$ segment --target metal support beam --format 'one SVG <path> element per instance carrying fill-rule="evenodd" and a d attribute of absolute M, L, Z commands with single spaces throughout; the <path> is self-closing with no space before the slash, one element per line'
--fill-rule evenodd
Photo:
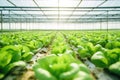
<path fill-rule="evenodd" d="M 41 10 L 44 16 L 48 19 L 47 15 L 43 12 L 45 11 L 43 11 L 35 0 L 33 0 L 33 1 L 37 7 Z"/>
<path fill-rule="evenodd" d="M 22 10 L 18 8 L 16 9 L 12 8 L 8 9 L 9 8 L 6 9 L 2 10 L 4 9 L 0 9 L 1 10 L 6 11 L 10 11 L 8 10 L 13 11 L 41 11 L 36 8 L 30 9 L 26 9 L 26 8 Z M 75 10 L 75 12 L 86 12 L 87 11 L 88 12 L 90 10 L 86 9 L 78 9 L 80 10 Z M 42 9 L 42 11 L 50 12 L 49 11 L 51 12 L 52 11 L 59 11 L 56 9 L 51 9 L 47 10 L 47 7 L 46 9 Z M 107 7 L 106 9 L 92 10 L 95 12 L 107 11 Z M 61 8 L 60 11 L 68 11 L 66 12 L 70 11 L 70 12 L 74 10 L 70 9 L 72 10 L 68 9 L 64 10 L 65 9 L 62 10 Z M 120 10 L 108 10 L 111 11 L 120 11 Z M 59 6 L 59 8 L 60 8 L 60 7 Z M 119 6 L 119 8 L 120 8 L 120 7 Z M 109 9 L 109 8 L 108 7 L 108 9 Z M 112 9 L 113 9 L 113 8 L 112 7 Z"/>
<path fill-rule="evenodd" d="M 2 9 L 1 11 L 1 33 L 3 29 L 3 20 Z"/>
<path fill-rule="evenodd" d="M 68 18 L 67 20 L 67 22 L 76 10 L 78 6 L 79 8 L 79 6 L 82 2 L 84 0 L 80 0 L 80 1 L 74 9 L 71 14 Z"/>
<path fill-rule="evenodd" d="M 15 7 L 19 7 L 11 1 L 10 0 L 6 0 Z M 23 11 L 27 13 L 27 14 L 33 16 L 30 14 L 26 11 L 21 8 L 20 7 L 21 11 Z"/>
<path fill-rule="evenodd" d="M 11 28 L 11 18 L 10 9 L 9 12 L 9 31 Z"/>
<path fill-rule="evenodd" d="M 32 23 L 33 25 L 31 26 L 35 27 L 35 17 L 33 17 L 33 22 Z"/>
<path fill-rule="evenodd" d="M 102 13 L 102 14 L 89 14 L 85 16 L 89 18 L 92 18 L 92 17 L 106 17 L 106 14 Z M 17 18 L 18 17 L 19 18 L 19 16 L 23 16 L 24 17 L 25 16 L 25 17 L 31 17 L 30 15 L 27 14 L 18 14 L 16 15 L 16 14 L 11 14 L 11 16 L 15 16 Z M 120 17 L 120 14 L 109 14 L 109 17 Z M 48 14 L 47 16 L 49 16 L 49 17 L 58 17 L 58 14 Z M 35 17 L 44 17 L 42 14 L 32 14 L 33 16 L 35 16 Z M 76 17 L 79 18 L 80 16 L 82 16 L 81 14 L 74 14 L 74 15 L 72 15 L 72 17 Z M 63 17 L 69 17 L 69 15 L 68 14 L 61 14 L 61 16 L 63 16 Z M 4 14 L 5 17 L 8 17 L 9 16 L 9 14 Z M 118 12 L 120 12 L 119 10 Z M 20 15 L 18 16 L 18 15 Z M 106 12 L 106 11 L 105 11 Z M 110 12 L 110 11 L 109 12 Z"/>
<path fill-rule="evenodd" d="M 60 16 L 60 11 L 59 0 L 58 1 L 58 10 L 57 21 L 57 28 L 59 28 L 59 24 Z"/>
<path fill-rule="evenodd" d="M 108 14 L 109 14 L 107 10 L 107 33 L 108 31 L 108 27 L 109 29 L 108 24 Z"/>
<path fill-rule="evenodd" d="M 104 1 L 95 7 L 88 11 L 80 17 L 80 18 L 88 14 L 89 12 L 94 11 L 94 9 L 98 8 L 99 7 L 104 4 L 107 0 Z M 78 20 L 79 19 L 75 20 L 78 21 Z"/>
<path fill-rule="evenodd" d="M 60 13 L 59 4 L 59 0 L 58 1 L 58 22 L 59 24 Z"/>
<path fill-rule="evenodd" d="M 58 7 L 35 7 L 29 6 L 30 7 L 26 6 L 16 6 L 18 7 L 12 6 L 0 6 L 0 8 L 17 8 L 15 9 L 20 8 L 30 8 L 28 9 L 33 8 L 41 8 L 48 9 L 46 8 L 51 9 L 58 9 Z M 94 9 L 92 8 L 97 9 L 109 9 L 120 8 L 120 6 L 115 6 L 113 7 L 77 7 L 77 9 Z M 61 9 L 74 9 L 76 7 L 59 7 Z"/>
<path fill-rule="evenodd" d="M 100 21 L 100 32 L 102 29 L 102 18 Z"/>
<path fill-rule="evenodd" d="M 16 23 L 17 25 L 16 20 L 14 24 L 15 24 L 14 27 L 15 25 L 15 30 L 17 30 L 17 26 Z"/>
<path fill-rule="evenodd" d="M 20 16 L 20 31 L 22 31 L 22 16 Z"/>
<path fill-rule="evenodd" d="M 30 31 L 31 27 L 30 21 L 31 23 L 30 18 L 28 24 L 29 22 L 29 29 Z"/>
<path fill-rule="evenodd" d="M 25 17 L 26 28 L 28 31 L 28 26 L 27 19 Z"/>

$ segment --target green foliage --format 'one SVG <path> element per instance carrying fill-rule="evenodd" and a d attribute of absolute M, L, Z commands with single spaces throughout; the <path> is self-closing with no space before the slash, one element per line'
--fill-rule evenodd
<path fill-rule="evenodd" d="M 18 66 L 25 67 L 26 65 L 27 64 L 23 61 L 16 61 L 18 62 L 14 62 L 4 67 L 2 73 L 7 74 L 10 70 L 16 66 Z"/>
<path fill-rule="evenodd" d="M 109 66 L 109 70 L 115 74 L 119 75 L 120 77 L 120 62 L 119 61 Z"/>
<path fill-rule="evenodd" d="M 22 60 L 27 61 L 31 61 L 29 60 L 33 57 L 34 53 L 30 52 L 28 52 L 22 55 Z"/>
<path fill-rule="evenodd" d="M 108 50 L 107 53 L 107 57 L 109 64 L 110 65 L 118 61 L 119 61 L 120 53 L 120 49 L 118 48 L 114 48 L 116 49 Z"/>
<path fill-rule="evenodd" d="M 35 75 L 38 80 L 93 80 L 87 67 L 78 60 L 74 58 L 76 58 L 76 52 L 80 57 L 81 59 L 86 58 L 91 59 L 91 60 L 97 67 L 106 68 L 107 68 L 112 72 L 118 75 L 119 75 L 120 71 L 119 71 L 120 51 L 120 36 L 119 32 L 115 31 L 110 31 L 110 32 L 106 34 L 106 32 L 102 31 L 99 32 L 95 31 L 94 32 L 88 31 L 83 32 L 78 31 L 74 32 L 70 31 L 64 32 L 64 31 L 60 33 L 58 32 L 55 38 L 52 37 L 56 34 L 49 32 L 44 32 L 46 31 L 41 32 L 35 31 L 37 32 L 31 31 L 26 32 L 22 31 L 24 32 L 18 32 L 6 33 L 0 34 L 0 71 L 0 79 L 2 79 L 10 70 L 16 66 L 25 66 L 25 64 L 23 61 L 27 62 L 28 61 L 32 58 L 35 53 L 34 53 L 38 48 L 47 47 L 48 47 L 52 40 L 53 38 L 53 42 L 51 45 L 51 54 L 44 57 L 38 60 L 33 69 L 35 71 Z"/>
<path fill-rule="evenodd" d="M 6 46 L 1 49 L 1 54 L 4 54 L 4 52 L 8 52 L 7 53 L 12 55 L 11 63 L 12 62 L 13 62 L 17 61 L 21 59 L 21 54 L 19 50 L 16 46 L 10 45 L 11 46 Z M 6 55 L 6 57 L 7 57 L 7 56 Z"/>
<path fill-rule="evenodd" d="M 98 67 L 100 67 L 104 68 L 108 66 L 108 61 L 106 57 L 103 52 L 97 51 L 99 52 L 97 52 L 91 57 L 91 61 Z"/>
<path fill-rule="evenodd" d="M 38 61 L 33 68 L 34 72 L 35 70 L 35 75 L 38 80 L 44 79 L 49 80 L 53 80 L 51 79 L 56 80 L 74 80 L 75 77 L 79 78 L 78 77 L 78 75 L 77 77 L 79 71 L 84 72 L 84 70 L 86 75 L 87 75 L 91 74 L 90 73 L 87 67 L 79 61 L 74 58 L 71 54 L 62 54 L 58 56 L 57 56 L 53 54 L 51 55 L 49 55 L 38 60 Z M 91 80 L 93 80 L 92 77 Z M 91 77 L 90 75 L 89 77 Z"/>
<path fill-rule="evenodd" d="M 26 66 L 26 63 L 24 63 L 30 61 L 33 56 L 36 53 L 32 53 L 39 48 L 43 48 L 41 47 L 46 46 L 47 43 L 47 46 L 50 42 L 52 38 L 53 34 L 47 35 L 46 34 L 48 33 L 33 32 L 34 33 L 28 32 L 14 32 L 10 33 L 11 32 L 7 33 L 4 33 L 0 34 L 0 79 L 1 79 L 12 69 L 17 66 L 22 66 L 22 67 Z M 41 36 L 43 37 L 40 37 Z"/>
<path fill-rule="evenodd" d="M 5 51 L 3 53 L 1 50 L 0 55 L 0 69 L 5 68 L 3 67 L 10 63 L 11 59 L 12 59 L 12 55 L 9 53 Z"/>

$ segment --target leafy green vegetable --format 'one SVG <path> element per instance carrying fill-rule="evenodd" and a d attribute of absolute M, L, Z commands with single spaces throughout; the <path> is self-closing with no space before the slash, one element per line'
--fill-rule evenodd
<path fill-rule="evenodd" d="M 79 71 L 78 73 L 73 80 L 94 80 L 91 75 L 86 73 L 87 72 Z"/>
<path fill-rule="evenodd" d="M 110 65 L 118 61 L 119 61 L 119 56 L 120 56 L 119 52 L 120 54 L 120 49 L 116 48 L 115 49 L 109 50 L 107 52 L 107 57 L 109 64 Z"/>
<path fill-rule="evenodd" d="M 12 55 L 9 53 L 5 51 L 3 52 L 2 50 L 0 53 L 0 69 L 4 68 L 7 64 L 9 64 L 12 58 Z"/>
<path fill-rule="evenodd" d="M 49 80 L 53 80 L 51 79 L 56 80 L 74 80 L 74 79 L 78 73 L 80 71 L 84 71 L 87 73 L 85 74 L 90 74 L 90 73 L 85 65 L 84 65 L 79 61 L 74 58 L 71 54 L 62 54 L 58 56 L 54 55 L 49 55 L 38 60 L 36 64 L 34 65 L 33 70 L 35 71 L 35 75 L 38 80 L 44 79 Z"/>
<path fill-rule="evenodd" d="M 16 61 L 18 62 L 14 62 L 7 65 L 3 68 L 2 67 L 2 71 L 0 71 L 0 79 L 1 79 L 13 68 L 17 66 L 24 67 L 26 66 L 26 63 L 22 61 Z"/>
<path fill-rule="evenodd" d="M 49 44 L 54 34 L 50 34 L 50 32 L 45 32 L 47 33 L 43 32 L 44 33 L 40 32 L 32 32 L 32 34 L 30 30 L 30 32 L 28 31 L 26 32 L 20 32 L 4 33 L 0 34 L 0 79 L 2 79 L 10 70 L 16 66 L 26 66 L 25 63 L 26 62 L 28 61 L 33 57 L 34 53 L 32 53 L 36 51 L 40 48 Z M 23 61 L 21 61 L 22 59 Z M 23 62 L 24 60 L 25 62 Z"/>
<path fill-rule="evenodd" d="M 5 75 L 5 74 L 0 73 L 0 79 L 2 79 Z"/>
<path fill-rule="evenodd" d="M 79 68 L 78 64 L 74 63 L 71 63 L 69 67 L 69 70 L 66 72 L 61 73 L 59 77 L 61 78 L 59 79 L 69 79 L 67 80 L 72 79 L 72 77 L 76 75 L 77 72 L 78 74 Z"/>
<path fill-rule="evenodd" d="M 22 55 L 22 60 L 28 61 L 32 58 L 34 54 L 32 52 L 28 52 Z"/>
<path fill-rule="evenodd" d="M 16 45 L 16 47 L 18 47 L 20 49 L 21 53 L 22 56 L 24 54 L 31 51 L 30 50 L 27 46 L 20 45 Z"/>
<path fill-rule="evenodd" d="M 91 55 L 88 51 L 87 49 L 83 48 L 82 49 L 78 49 L 78 54 L 79 52 L 80 57 L 83 57 L 81 58 L 87 57 Z"/>
<path fill-rule="evenodd" d="M 120 48 L 120 42 L 116 41 L 111 41 L 107 43 L 105 47 L 109 49 Z"/>
<path fill-rule="evenodd" d="M 100 51 L 101 51 L 103 47 L 99 44 L 95 45 L 94 49 L 95 47 L 95 52 Z"/>
<path fill-rule="evenodd" d="M 18 66 L 25 67 L 26 65 L 27 64 L 23 61 L 18 61 L 13 63 L 12 63 L 4 67 L 2 72 L 5 74 L 7 74 L 10 70 L 16 66 Z"/>
<path fill-rule="evenodd" d="M 44 69 L 40 68 L 36 69 L 35 70 L 35 75 L 38 80 L 57 80 L 50 72 Z"/>
<path fill-rule="evenodd" d="M 89 69 L 87 68 L 88 67 L 83 64 L 79 64 L 79 67 L 80 71 L 87 72 L 85 73 L 91 74 Z"/>
<path fill-rule="evenodd" d="M 120 76 L 120 61 L 117 62 L 109 66 L 109 70 L 114 73 Z"/>
<path fill-rule="evenodd" d="M 98 67 L 100 67 L 104 68 L 108 66 L 108 61 L 103 52 L 99 51 L 97 52 L 91 57 L 91 61 Z"/>
<path fill-rule="evenodd" d="M 21 54 L 18 48 L 15 46 L 9 45 L 11 46 L 6 46 L 1 49 L 1 52 L 6 52 L 12 55 L 12 59 L 11 62 L 13 62 L 17 61 L 21 59 Z"/>

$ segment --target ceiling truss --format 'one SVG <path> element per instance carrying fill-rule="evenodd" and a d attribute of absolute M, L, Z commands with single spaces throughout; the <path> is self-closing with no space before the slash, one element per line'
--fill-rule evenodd
<path fill-rule="evenodd" d="M 107 20 L 112 22 L 116 21 L 120 21 L 120 6 L 111 6 L 105 7 L 107 6 L 101 6 L 104 4 L 108 1 L 111 1 L 109 0 L 100 0 L 103 2 L 99 3 L 96 7 L 80 7 L 80 6 L 84 0 L 79 0 L 78 4 L 76 6 L 72 7 L 61 7 L 60 4 L 60 0 L 58 0 L 57 6 L 55 7 L 49 6 L 51 7 L 44 6 L 40 6 L 38 2 L 36 1 L 38 0 L 32 0 L 32 2 L 36 5 L 34 6 L 19 6 L 12 2 L 12 0 L 6 0 L 13 6 L 0 6 L 1 15 L 0 22 L 3 23 L 15 23 L 13 22 L 21 23 L 25 22 L 29 23 L 27 22 L 45 23 L 57 22 L 66 23 L 81 23 L 86 22 L 84 23 L 91 22 L 106 22 Z M 63 11 L 70 12 L 70 14 L 61 14 L 61 12 L 65 12 Z M 32 11 L 33 12 L 37 12 L 38 14 L 33 13 L 29 13 Z M 54 14 L 49 14 L 49 12 L 54 12 L 52 13 Z M 19 12 L 25 12 L 23 13 L 17 13 Z M 75 12 L 79 14 L 74 14 Z M 80 13 L 84 13 L 85 14 L 80 14 Z M 55 12 L 57 12 L 57 13 L 53 13 Z M 89 14 L 92 13 L 94 14 Z"/>

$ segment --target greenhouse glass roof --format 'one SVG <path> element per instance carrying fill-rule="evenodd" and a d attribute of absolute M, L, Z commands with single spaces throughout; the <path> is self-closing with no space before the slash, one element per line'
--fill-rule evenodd
<path fill-rule="evenodd" d="M 2 15 L 2 19 L 0 19 L 4 22 L 39 22 L 43 23 L 48 22 L 59 22 L 72 23 L 89 22 L 98 22 L 103 21 L 103 22 L 107 20 L 112 21 L 120 21 L 120 0 L 0 0 L 0 10 Z"/>

